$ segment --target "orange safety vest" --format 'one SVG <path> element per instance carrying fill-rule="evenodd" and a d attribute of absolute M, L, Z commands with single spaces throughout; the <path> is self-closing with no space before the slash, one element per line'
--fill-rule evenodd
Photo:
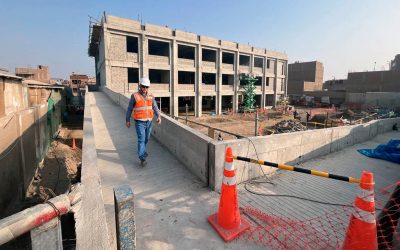
<path fill-rule="evenodd" d="M 133 109 L 133 112 L 132 117 L 134 120 L 147 121 L 151 121 L 153 118 L 153 96 L 150 94 L 147 95 L 146 99 L 139 93 L 138 92 L 133 94 L 133 96 L 135 99 L 135 105 Z"/>

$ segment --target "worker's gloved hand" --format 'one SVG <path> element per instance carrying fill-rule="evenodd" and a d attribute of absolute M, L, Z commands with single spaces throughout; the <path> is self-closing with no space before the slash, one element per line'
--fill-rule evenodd
<path fill-rule="evenodd" d="M 131 124 L 130 122 L 126 122 L 126 127 L 129 128 L 130 128 Z"/>
<path fill-rule="evenodd" d="M 156 120 L 158 125 L 162 124 L 161 123 L 161 117 L 158 117 L 157 120 Z"/>

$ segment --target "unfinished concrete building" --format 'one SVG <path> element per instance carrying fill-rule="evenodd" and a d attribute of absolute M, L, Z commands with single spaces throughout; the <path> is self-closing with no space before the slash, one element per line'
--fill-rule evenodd
<path fill-rule="evenodd" d="M 288 95 L 293 98 L 296 98 L 303 95 L 305 91 L 321 91 L 323 84 L 323 76 L 324 68 L 322 63 L 317 61 L 310 62 L 296 62 L 292 64 L 289 64 L 288 69 Z"/>
<path fill-rule="evenodd" d="M 281 53 L 232 42 L 226 41 L 160 26 L 149 24 L 142 25 L 140 22 L 113 16 L 105 15 L 100 22 L 92 26 L 90 37 L 89 55 L 95 58 L 96 82 L 101 87 L 107 87 L 118 92 L 129 94 L 136 91 L 139 79 L 148 76 L 152 84 L 150 90 L 155 96 L 162 111 L 177 116 L 188 104 L 189 111 L 193 111 L 196 116 L 201 116 L 203 112 L 214 112 L 220 115 L 224 109 L 232 109 L 237 112 L 240 101 L 241 92 L 239 79 L 241 74 L 252 74 L 259 79 L 256 85 L 256 105 L 260 107 L 273 106 L 281 96 L 286 95 L 287 77 L 287 56 Z"/>

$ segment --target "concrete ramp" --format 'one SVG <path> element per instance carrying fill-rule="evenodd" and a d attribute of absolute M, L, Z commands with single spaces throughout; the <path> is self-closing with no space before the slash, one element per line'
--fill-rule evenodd
<path fill-rule="evenodd" d="M 103 92 L 90 92 L 90 98 L 96 148 L 98 156 L 98 165 L 101 175 L 103 197 L 105 204 L 108 226 L 113 248 L 116 248 L 115 235 L 115 225 L 113 187 L 123 184 L 131 185 L 135 194 L 135 208 L 137 240 L 137 249 L 257 249 L 262 247 L 249 245 L 244 242 L 235 241 L 228 244 L 222 241 L 207 221 L 207 217 L 218 210 L 219 195 L 208 188 L 198 178 L 193 175 L 165 148 L 158 143 L 152 138 L 148 146 L 148 165 L 144 168 L 139 167 L 136 151 L 136 133 L 133 126 L 129 129 L 125 127 L 125 111 L 115 104 Z"/>

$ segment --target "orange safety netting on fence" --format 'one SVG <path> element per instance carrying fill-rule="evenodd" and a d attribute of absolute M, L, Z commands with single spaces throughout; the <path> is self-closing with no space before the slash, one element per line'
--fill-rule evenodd
<path fill-rule="evenodd" d="M 372 203 L 375 201 L 375 206 L 376 210 L 369 213 L 357 208 L 365 206 L 365 202 L 356 200 L 354 206 L 339 206 L 332 211 L 327 212 L 321 216 L 316 217 L 308 220 L 297 220 L 287 218 L 249 207 L 241 208 L 242 215 L 251 223 L 251 228 L 238 238 L 239 241 L 246 241 L 270 249 L 351 249 L 349 242 L 353 236 L 358 237 L 359 231 L 366 231 L 366 235 L 373 235 L 372 242 L 378 245 L 378 249 L 400 249 L 400 227 L 399 223 L 400 211 L 400 182 L 398 182 L 373 194 L 373 193 L 361 198 Z M 361 225 L 368 219 L 371 224 Z M 369 225 L 373 226 L 373 230 L 368 226 Z M 374 214 L 376 211 L 376 219 Z M 354 231 L 354 227 L 358 227 Z"/>

